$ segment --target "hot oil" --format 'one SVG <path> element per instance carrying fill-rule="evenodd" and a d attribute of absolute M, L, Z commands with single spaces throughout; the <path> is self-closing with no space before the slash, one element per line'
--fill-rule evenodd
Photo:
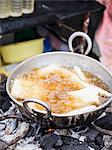
<path fill-rule="evenodd" d="M 45 102 L 49 105 L 52 110 L 53 114 L 54 113 L 60 114 L 69 112 L 75 109 L 79 109 L 80 107 L 80 103 L 78 99 L 74 99 L 74 98 L 67 94 L 67 92 L 78 90 L 80 90 L 82 87 L 77 83 L 73 83 L 73 82 L 69 80 L 69 76 L 67 76 L 60 71 L 58 70 L 56 70 L 48 74 L 40 74 L 40 69 L 38 68 L 33 68 L 32 70 L 27 73 L 26 73 L 23 75 L 18 76 L 18 78 L 22 78 L 26 80 L 30 80 L 34 81 L 38 83 L 38 82 L 42 83 L 40 85 L 43 89 L 42 94 L 40 95 L 36 95 L 35 99 L 36 98 L 39 99 Z M 88 83 L 92 84 L 101 88 L 105 90 L 109 91 L 109 89 L 107 85 L 100 79 L 91 73 L 89 72 L 84 72 L 85 77 L 86 76 Z M 37 104 L 33 104 L 32 106 L 37 109 L 44 110 L 43 107 Z M 67 70 L 71 71 L 74 69 L 65 67 Z M 34 98 L 32 94 L 30 98 Z M 19 99 L 18 99 L 19 101 L 21 100 Z"/>
<path fill-rule="evenodd" d="M 108 85 L 104 83 L 101 79 L 89 72 L 85 71 L 84 70 L 84 74 L 88 80 L 89 83 L 99 87 L 109 92 L 110 92 Z"/>

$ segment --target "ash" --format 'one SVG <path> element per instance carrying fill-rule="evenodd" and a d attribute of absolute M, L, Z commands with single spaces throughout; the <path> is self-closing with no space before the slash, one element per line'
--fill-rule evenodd
<path fill-rule="evenodd" d="M 1 75 L 2 81 L 1 79 L 0 88 L 0 150 L 77 150 L 112 150 L 112 106 L 110 106 L 98 120 L 93 124 L 87 127 L 82 126 L 78 127 L 75 127 L 71 129 L 61 129 L 49 130 L 43 129 L 40 125 L 30 121 L 24 117 L 22 115 L 16 106 L 11 102 L 10 103 L 10 99 L 7 94 L 5 88 L 6 81 L 6 77 L 3 75 Z"/>

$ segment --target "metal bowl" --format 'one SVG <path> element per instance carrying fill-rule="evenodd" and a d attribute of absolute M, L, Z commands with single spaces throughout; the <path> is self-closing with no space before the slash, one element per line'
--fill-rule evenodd
<path fill-rule="evenodd" d="M 36 122 L 38 122 L 42 124 L 40 125 L 50 128 L 66 128 L 75 126 L 80 125 L 87 124 L 97 119 L 111 102 L 112 101 L 112 97 L 111 97 L 103 104 L 93 110 L 89 109 L 86 110 L 82 112 L 78 111 L 74 111 L 70 114 L 57 114 L 51 113 L 51 110 L 48 105 L 44 102 L 37 99 L 27 99 L 23 101 L 23 104 L 18 101 L 13 97 L 12 97 L 10 89 L 11 85 L 11 81 L 19 74 L 23 73 L 35 67 L 41 67 L 52 64 L 57 64 L 55 65 L 70 67 L 79 66 L 82 70 L 90 72 L 97 76 L 105 82 L 109 87 L 112 93 L 112 74 L 99 62 L 87 56 L 84 56 L 86 55 L 90 52 L 92 45 L 91 40 L 87 34 L 80 32 L 74 32 L 70 37 L 68 41 L 69 49 L 72 52 L 54 52 L 42 54 L 33 57 L 23 62 L 19 65 L 17 67 L 13 72 L 7 81 L 6 88 L 8 94 L 12 100 L 18 107 L 23 114 L 30 119 Z M 76 36 L 81 36 L 87 40 L 87 42 L 88 46 L 86 52 L 82 51 L 84 55 L 81 54 L 77 54 L 73 53 L 74 51 L 73 46 L 72 48 L 72 43 L 75 37 L 78 37 Z M 46 111 L 34 110 L 30 109 L 28 103 L 32 103 L 31 102 L 39 104 L 45 107 Z"/>
<path fill-rule="evenodd" d="M 88 110 L 82 113 L 81 112 L 75 113 L 69 114 L 71 115 L 61 114 L 55 114 L 51 113 L 51 110 L 48 105 L 41 101 L 36 99 L 28 99 L 23 102 L 23 104 L 18 101 L 11 96 L 10 88 L 11 86 L 11 82 L 17 75 L 25 72 L 35 67 L 40 67 L 52 64 L 55 64 L 61 66 L 73 67 L 74 66 L 79 66 L 82 70 L 91 72 L 92 73 L 104 81 L 109 87 L 112 93 L 112 76 L 111 72 L 104 67 L 101 63 L 87 56 L 85 56 L 81 54 L 77 54 L 69 52 L 50 52 L 52 53 L 47 53 L 38 55 L 31 58 L 23 62 L 19 65 L 17 67 L 10 76 L 7 81 L 6 87 L 8 95 L 10 96 L 12 100 L 18 107 L 23 114 L 29 118 L 36 122 L 40 122 L 44 125 L 51 128 L 66 128 L 82 124 L 87 124 L 95 120 L 98 116 L 102 114 L 102 113 L 111 102 L 112 101 L 112 97 L 109 98 L 106 102 L 95 109 L 93 110 Z M 46 108 L 47 111 L 33 110 L 32 110 L 28 107 L 28 103 L 31 102 L 37 103 L 41 105 Z"/>

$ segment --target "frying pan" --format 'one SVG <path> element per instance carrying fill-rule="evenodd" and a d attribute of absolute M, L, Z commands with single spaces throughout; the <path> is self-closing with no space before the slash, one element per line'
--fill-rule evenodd
<path fill-rule="evenodd" d="M 85 55 L 87 55 L 91 49 L 92 44 L 90 38 L 85 33 L 79 32 L 74 32 L 70 37 L 68 41 L 70 52 L 51 52 L 38 55 L 33 57 L 26 60 L 16 67 L 16 68 L 8 78 L 7 80 L 6 89 L 8 94 L 14 103 L 18 106 L 19 110 L 23 113 L 24 116 L 31 120 L 35 122 L 41 122 L 41 125 L 45 126 L 49 128 L 68 128 L 79 125 L 83 124 L 87 124 L 91 122 L 96 120 L 103 112 L 108 106 L 111 102 L 112 101 L 112 97 L 109 97 L 107 101 L 98 107 L 97 107 L 93 109 L 85 109 L 82 111 L 73 111 L 72 113 L 64 114 L 58 114 L 52 113 L 51 108 L 44 102 L 38 99 L 25 99 L 22 103 L 16 100 L 11 94 L 11 87 L 12 79 L 13 81 L 16 77 L 18 75 L 32 69 L 32 68 L 46 66 L 46 65 L 55 64 L 61 66 L 73 67 L 76 66 L 80 67 L 82 70 L 90 72 L 95 75 L 97 76 L 105 82 L 109 87 L 112 93 L 112 75 L 110 71 L 99 62 Z M 72 45 L 72 43 L 75 37 L 78 37 L 76 36 L 81 36 L 87 40 L 88 46 L 87 50 L 83 54 L 79 54 L 73 53 L 74 51 Z M 34 103 L 38 104 L 42 106 L 47 110 L 45 111 L 44 111 L 36 109 L 32 109 L 29 105 L 30 103 Z"/>

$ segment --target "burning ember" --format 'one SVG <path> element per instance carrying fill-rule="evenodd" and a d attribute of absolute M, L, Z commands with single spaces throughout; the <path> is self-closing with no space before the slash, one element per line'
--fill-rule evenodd
<path fill-rule="evenodd" d="M 79 127 L 75 127 L 71 129 L 59 129 L 51 130 L 53 129 L 45 130 L 47 129 L 41 127 L 40 125 L 30 121 L 24 117 L 14 104 L 10 102 L 10 99 L 7 94 L 5 88 L 6 81 L 6 77 L 3 75 L 1 75 L 0 92 L 0 150 L 66 150 L 97 150 L 111 150 L 112 148 L 112 106 L 109 107 L 99 120 L 98 120 L 93 124 L 92 124 L 88 127 L 81 126 Z"/>

